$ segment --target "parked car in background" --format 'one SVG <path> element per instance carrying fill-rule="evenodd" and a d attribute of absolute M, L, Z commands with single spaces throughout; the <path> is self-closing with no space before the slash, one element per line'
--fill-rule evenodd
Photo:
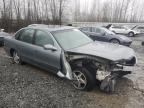
<path fill-rule="evenodd" d="M 2 31 L 4 31 L 4 29 L 1 29 L 0 32 L 0 47 L 4 45 L 4 37 L 9 36 L 10 36 L 10 34 Z"/>
<path fill-rule="evenodd" d="M 24 62 L 31 64 L 52 72 L 60 77 L 69 79 L 72 83 L 75 88 L 81 90 L 91 90 L 95 86 L 97 81 L 101 82 L 100 86 L 101 90 L 108 92 L 114 91 L 114 87 L 116 79 L 132 72 L 123 69 L 123 67 L 128 66 L 134 66 L 136 62 L 136 57 L 133 49 L 123 46 L 119 45 L 115 45 L 107 43 L 95 42 L 81 31 L 75 28 L 71 27 L 52 28 L 48 28 L 46 25 L 42 26 L 36 25 L 38 26 L 34 26 L 23 28 L 16 33 L 14 37 L 5 38 L 5 49 L 8 55 L 11 56 L 14 63 L 21 64 Z"/>
<path fill-rule="evenodd" d="M 131 39 L 123 35 L 120 35 L 116 34 L 109 30 L 103 27 L 83 27 L 79 29 L 85 33 L 94 40 L 100 41 L 113 43 L 122 45 L 129 46 L 131 45 L 132 41 Z"/>
<path fill-rule="evenodd" d="M 125 26 L 113 26 L 113 25 L 108 29 L 115 33 L 120 34 L 129 35 L 127 36 L 133 37 L 141 32 L 137 31 Z"/>
<path fill-rule="evenodd" d="M 142 34 L 144 34 L 144 26 L 140 25 L 137 25 L 135 26 L 131 29 L 139 32 Z"/>

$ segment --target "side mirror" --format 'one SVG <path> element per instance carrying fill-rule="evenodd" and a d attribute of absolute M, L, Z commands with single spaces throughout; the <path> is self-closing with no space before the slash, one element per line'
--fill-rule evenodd
<path fill-rule="evenodd" d="M 44 45 L 44 49 L 47 50 L 57 51 L 57 48 L 52 45 L 48 44 L 46 45 Z"/>

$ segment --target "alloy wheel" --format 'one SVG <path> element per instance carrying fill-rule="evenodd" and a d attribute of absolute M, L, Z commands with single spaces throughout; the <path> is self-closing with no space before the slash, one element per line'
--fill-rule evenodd
<path fill-rule="evenodd" d="M 74 81 L 73 79 L 73 84 L 76 89 L 80 89 L 81 90 L 85 89 L 85 88 L 87 84 L 87 80 L 85 75 L 80 71 L 74 71 L 73 73 Z"/>

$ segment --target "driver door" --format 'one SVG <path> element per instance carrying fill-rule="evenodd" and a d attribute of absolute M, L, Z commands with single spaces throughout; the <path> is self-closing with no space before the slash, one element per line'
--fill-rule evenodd
<path fill-rule="evenodd" d="M 127 34 L 127 29 L 124 27 L 120 27 L 120 31 L 118 31 L 122 34 Z"/>
<path fill-rule="evenodd" d="M 47 70 L 52 70 L 50 71 L 56 72 L 61 68 L 60 63 L 60 58 L 61 50 L 59 49 L 55 50 L 57 51 L 48 50 L 44 49 L 44 45 L 48 45 L 49 44 L 55 46 L 54 42 L 49 33 L 45 32 L 46 31 L 37 30 L 34 37 L 34 42 L 35 46 L 34 51 L 34 58 L 36 65 L 38 65 L 43 68 Z"/>

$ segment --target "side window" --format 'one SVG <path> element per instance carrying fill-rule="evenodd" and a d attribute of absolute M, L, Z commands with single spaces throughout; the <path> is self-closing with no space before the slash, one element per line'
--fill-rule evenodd
<path fill-rule="evenodd" d="M 93 32 L 94 32 L 103 36 L 103 35 L 105 32 L 105 31 L 99 28 L 94 28 L 93 26 L 92 31 Z"/>
<path fill-rule="evenodd" d="M 121 29 L 127 29 L 125 27 L 121 27 Z"/>
<path fill-rule="evenodd" d="M 114 26 L 112 28 L 116 29 L 120 29 L 122 28 L 118 26 Z"/>
<path fill-rule="evenodd" d="M 15 39 L 18 39 L 20 35 L 23 31 L 23 30 L 19 31 L 15 34 Z"/>
<path fill-rule="evenodd" d="M 99 33 L 101 33 L 101 30 L 98 28 L 96 28 L 92 27 L 92 32 Z"/>
<path fill-rule="evenodd" d="M 83 30 L 81 31 L 85 31 L 90 32 L 91 31 L 90 27 L 85 27 L 81 29 Z"/>
<path fill-rule="evenodd" d="M 33 41 L 34 30 L 32 29 L 27 29 L 23 31 L 20 36 L 18 40 L 28 43 L 32 43 Z"/>
<path fill-rule="evenodd" d="M 136 29 L 144 29 L 144 27 L 139 27 Z"/>
<path fill-rule="evenodd" d="M 48 33 L 38 30 L 36 33 L 35 38 L 35 44 L 39 46 L 43 46 L 47 44 L 55 45 L 54 44 L 52 38 L 50 37 Z"/>

